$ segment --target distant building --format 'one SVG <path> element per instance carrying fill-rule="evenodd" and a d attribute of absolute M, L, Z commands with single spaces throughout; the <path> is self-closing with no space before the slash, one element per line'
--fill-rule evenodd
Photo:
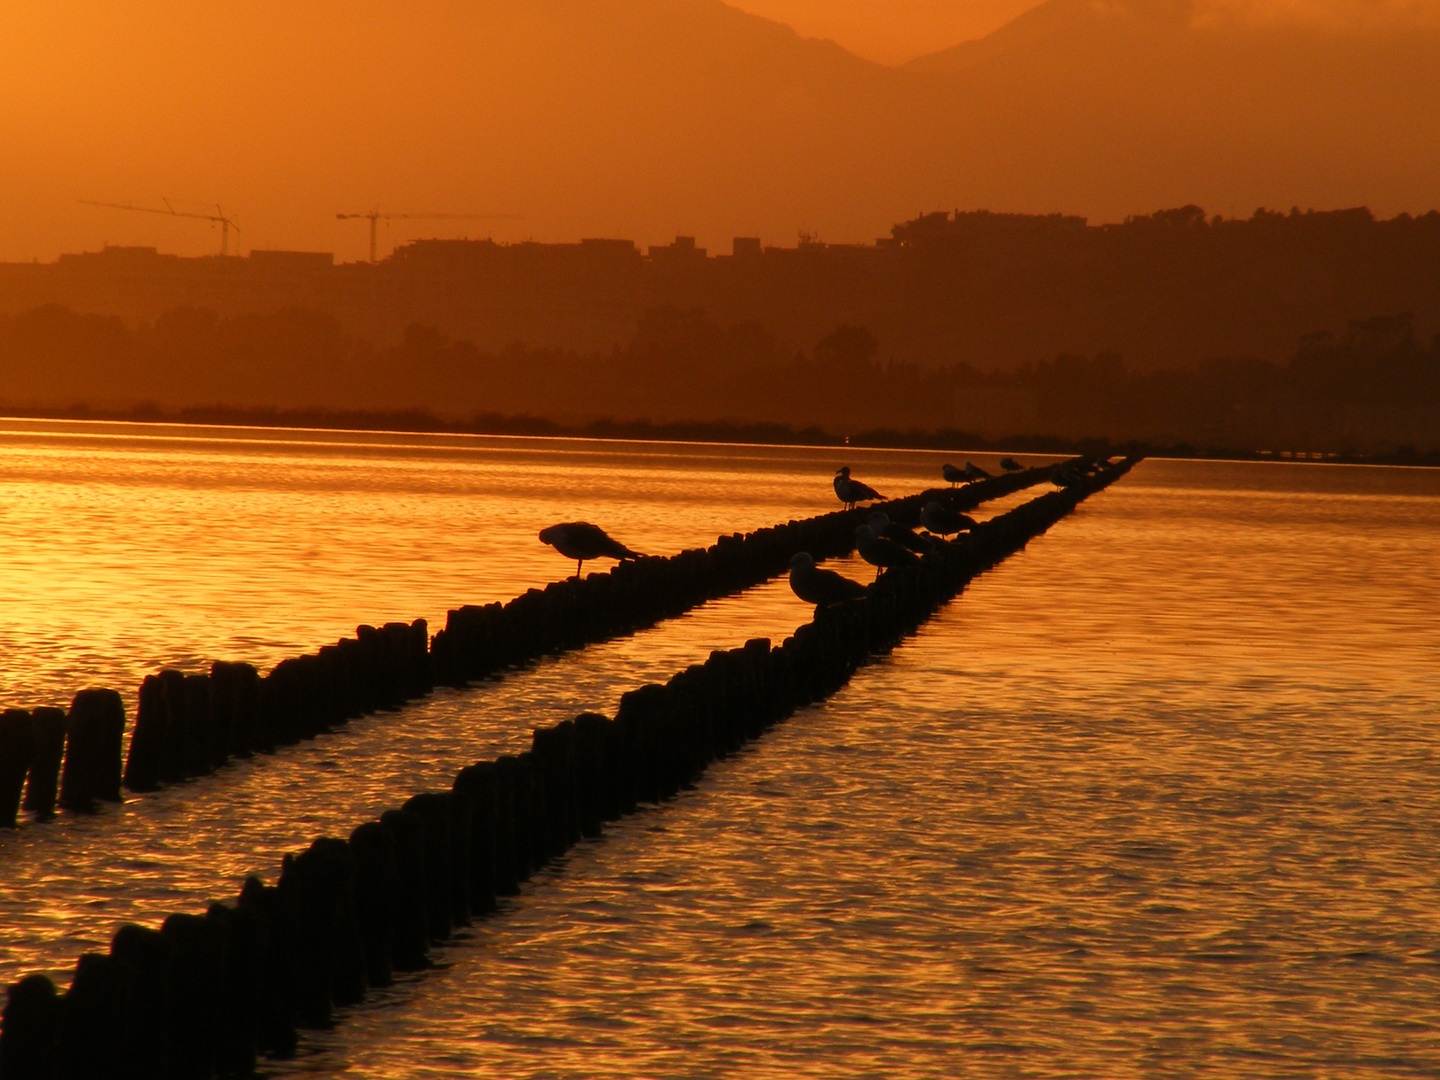
<path fill-rule="evenodd" d="M 760 326 L 787 350 L 806 350 L 840 325 L 866 327 L 895 359 L 937 369 L 963 359 L 977 371 L 1008 370 L 1066 353 L 1116 352 L 1138 371 L 1228 357 L 1289 360 L 1301 335 L 1388 313 L 1413 312 L 1413 334 L 1421 343 L 1440 330 L 1440 211 L 1379 222 L 1366 210 L 1287 214 L 1262 212 L 1247 220 L 1209 220 L 1195 207 L 1180 207 L 1114 225 L 1089 225 L 1082 217 L 961 211 L 920 214 L 874 244 L 829 243 L 803 233 L 795 246 L 766 246 L 756 237 L 733 237 L 730 250 L 710 259 L 692 235 L 643 249 L 627 239 L 593 237 L 570 243 L 497 243 L 490 239 L 416 239 L 377 262 L 338 263 L 328 252 L 254 251 L 248 256 L 181 257 L 148 247 L 108 246 L 97 252 L 61 255 L 55 263 L 0 263 L 0 316 L 51 304 L 148 323 L 179 307 L 205 308 L 222 317 L 306 308 L 330 315 L 355 339 L 385 345 L 417 323 L 493 352 L 515 344 L 604 354 L 631 341 L 644 314 L 659 308 L 700 311 L 718 326 Z M 996 387 L 954 402 L 956 424 L 978 431 L 1024 431 L 1037 425 L 1036 403 L 1015 391 Z M 1397 428 L 1412 421 L 1399 415 L 1384 420 Z M 1372 424 L 1367 414 L 1354 422 L 1357 431 Z M 949 395 L 934 408 L 949 414 Z"/>
<path fill-rule="evenodd" d="M 648 250 L 649 257 L 652 262 L 672 264 L 689 263 L 705 259 L 708 249 L 696 247 L 696 238 L 692 236 L 677 236 L 673 244 L 661 246 L 651 245 Z"/>
<path fill-rule="evenodd" d="M 580 243 L 582 252 L 587 255 L 599 257 L 608 257 L 628 260 L 633 258 L 639 253 L 633 241 L 626 239 L 592 238 L 581 238 Z"/>
<path fill-rule="evenodd" d="M 329 252 L 322 252 L 256 249 L 251 251 L 248 257 L 251 264 L 258 270 L 269 272 L 286 272 L 309 273 L 322 272 L 334 267 L 334 254 Z"/>
<path fill-rule="evenodd" d="M 63 265 L 104 264 L 109 266 L 149 264 L 161 258 L 171 261 L 176 261 L 181 257 L 174 255 L 160 256 L 156 247 L 150 246 L 124 246 L 107 244 L 98 252 L 71 253 L 61 254 L 56 262 Z"/>

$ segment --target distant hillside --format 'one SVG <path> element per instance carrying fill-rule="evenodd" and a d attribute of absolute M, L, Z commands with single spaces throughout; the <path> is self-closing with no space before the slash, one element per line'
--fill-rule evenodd
<path fill-rule="evenodd" d="M 183 258 L 121 247 L 47 263 L 0 264 L 0 313 L 51 305 L 148 324 L 179 307 L 203 307 L 224 315 L 279 313 L 298 306 L 326 313 L 356 339 L 385 347 L 417 323 L 496 352 L 520 341 L 531 347 L 605 353 L 628 344 L 648 311 L 703 312 L 718 324 L 769 335 L 778 357 L 808 348 L 838 325 L 864 326 L 878 337 L 885 357 L 934 369 L 962 361 L 987 370 L 1043 361 L 1064 353 L 1115 352 L 1142 370 L 1226 358 L 1283 359 L 1304 333 L 1343 332 L 1351 321 L 1409 312 L 1415 333 L 1426 338 L 1440 330 L 1440 212 L 1378 220 L 1365 208 L 1309 212 L 1260 212 L 1235 220 L 1186 206 L 1097 226 L 1078 216 L 934 212 L 897 225 L 883 244 L 750 247 L 711 256 L 690 245 L 671 245 L 644 255 L 626 240 L 602 240 L 553 245 L 430 240 L 407 245 L 377 264 L 338 264 L 306 253 L 252 252 L 248 258 Z M 289 375 L 255 368 L 256 390 L 266 402 L 267 382 Z"/>
<path fill-rule="evenodd" d="M 1127 50 L 1164 48 L 1191 35 L 1193 5 L 1187 0 L 1122 0 L 1104 5 L 1093 0 L 1045 0 L 989 35 L 908 62 L 906 69 L 927 73 L 952 74 L 990 63 L 1033 64 L 1037 56 L 1074 60 L 1099 48 Z"/>
<path fill-rule="evenodd" d="M 76 199 L 148 202 L 176 194 L 223 203 L 239 220 L 243 246 L 364 251 L 363 223 L 336 222 L 340 210 L 498 211 L 521 216 L 519 221 L 427 222 L 409 228 L 514 239 L 620 235 L 653 242 L 679 233 L 767 235 L 792 241 L 801 225 L 866 237 L 895 218 L 885 188 L 907 127 L 919 130 L 904 76 L 714 0 L 430 0 L 414 4 L 353 5 L 345 0 L 221 0 L 203 9 L 166 0 L 151 4 L 82 2 L 16 15 L 0 12 L 0 38 L 22 24 L 45 26 L 45 35 L 0 68 L 0 145 L 26 169 L 0 170 L 0 260 L 47 256 L 47 248 L 20 245 L 62 221 L 50 254 L 95 248 L 101 239 L 193 253 L 216 249 L 200 225 L 77 205 Z M 416 234 L 397 220 L 382 233 L 382 244 Z"/>
<path fill-rule="evenodd" d="M 981 204 L 1003 207 L 1007 196 L 1024 204 L 1085 209 L 1088 197 L 1135 206 L 1198 203 L 1228 215 L 1246 215 L 1257 206 L 1342 206 L 1426 210 L 1440 199 L 1435 180 L 1440 157 L 1440 34 L 1411 28 L 1342 33 L 1295 25 L 1252 26 L 1203 19 L 1187 0 L 1049 0 L 987 37 L 911 62 L 904 70 L 929 80 L 929 92 L 949 106 L 934 131 L 933 169 L 952 168 L 957 187 Z"/>
<path fill-rule="evenodd" d="M 97 248 L 101 240 L 199 252 L 215 244 L 203 225 L 78 205 L 76 199 L 149 200 L 184 194 L 198 207 L 219 202 L 240 221 L 243 246 L 365 252 L 364 223 L 336 221 L 335 212 L 373 208 L 517 213 L 522 220 L 393 224 L 381 241 L 400 242 L 420 229 L 512 239 L 626 235 L 648 244 L 685 232 L 714 248 L 741 234 L 790 244 L 802 228 L 830 241 L 871 239 L 918 212 L 938 207 L 1071 212 L 1102 219 L 1188 202 L 1242 217 L 1257 207 L 1369 205 L 1382 216 L 1431 208 L 1440 198 L 1440 46 L 1429 32 L 1337 36 L 1312 30 L 1196 26 L 1186 6 L 1149 0 L 1050 0 L 983 40 L 890 70 L 714 0 L 437 0 L 411 5 L 224 0 L 208 5 L 79 2 L 74 5 L 21 5 L 0 14 L 0 33 L 13 47 L 0 73 L 0 140 L 15 168 L 0 170 L 0 259 Z"/>

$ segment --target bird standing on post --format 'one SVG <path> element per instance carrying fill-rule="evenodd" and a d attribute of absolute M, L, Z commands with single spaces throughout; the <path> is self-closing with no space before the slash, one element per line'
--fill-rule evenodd
<path fill-rule="evenodd" d="M 935 548 L 936 542 L 933 537 L 921 535 L 908 526 L 892 521 L 884 511 L 875 510 L 866 521 L 874 536 L 887 538 L 922 556 Z"/>
<path fill-rule="evenodd" d="M 966 471 L 955 466 L 949 463 L 944 463 L 941 467 L 942 477 L 954 487 L 957 484 L 968 479 Z"/>
<path fill-rule="evenodd" d="M 863 482 L 850 479 L 850 466 L 845 466 L 837 470 L 833 483 L 834 489 L 837 496 L 847 509 L 853 509 L 859 501 L 877 500 L 885 497 Z"/>
<path fill-rule="evenodd" d="M 963 513 L 944 507 L 938 501 L 930 500 L 921 511 L 921 523 L 929 532 L 944 537 L 973 528 L 976 523 L 973 519 Z"/>
<path fill-rule="evenodd" d="M 600 527 L 581 521 L 556 524 L 540 531 L 539 540 L 555 548 L 563 555 L 577 560 L 576 578 L 579 578 L 584 561 L 601 557 L 610 557 L 618 560 L 642 558 L 642 556 L 610 537 Z"/>
<path fill-rule="evenodd" d="M 867 587 L 834 571 L 818 568 L 809 552 L 797 552 L 790 560 L 791 567 L 789 580 L 792 590 L 799 599 L 823 607 L 864 597 L 867 592 Z"/>
<path fill-rule="evenodd" d="M 1082 467 L 1075 461 L 1068 461 L 1054 467 L 1051 474 L 1051 482 L 1062 488 L 1067 488 L 1081 485 L 1085 482 L 1086 474 Z"/>
<path fill-rule="evenodd" d="M 919 563 L 919 557 L 894 541 L 882 536 L 877 537 L 868 525 L 860 525 L 856 531 L 856 548 L 863 559 L 877 567 L 876 581 L 883 570 L 902 566 L 913 566 Z"/>
<path fill-rule="evenodd" d="M 971 481 L 991 478 L 992 474 L 980 467 L 967 460 L 964 471 L 966 478 Z"/>

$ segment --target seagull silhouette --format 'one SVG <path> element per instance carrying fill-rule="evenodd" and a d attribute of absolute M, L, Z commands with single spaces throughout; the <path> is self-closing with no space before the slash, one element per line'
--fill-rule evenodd
<path fill-rule="evenodd" d="M 1067 488 L 1083 485 L 1091 474 L 1091 470 L 1083 461 L 1078 459 L 1073 461 L 1068 461 L 1056 467 L 1051 473 L 1051 482 L 1061 487 Z"/>
<path fill-rule="evenodd" d="M 919 564 L 919 557 L 894 541 L 882 536 L 877 537 L 868 525 L 861 525 L 856 530 L 856 548 L 863 559 L 877 567 L 876 581 L 883 570 L 901 566 L 913 566 Z"/>
<path fill-rule="evenodd" d="M 827 606 L 864 597 L 868 591 L 866 586 L 834 571 L 818 568 L 810 554 L 802 551 L 791 556 L 789 582 L 792 590 L 799 599 L 820 606 Z"/>
<path fill-rule="evenodd" d="M 563 555 L 577 560 L 576 578 L 579 578 L 584 561 L 602 557 L 610 557 L 618 560 L 638 559 L 643 557 L 612 538 L 597 526 L 587 522 L 580 521 L 556 524 L 540 531 L 539 540 L 555 548 Z"/>
<path fill-rule="evenodd" d="M 915 553 L 922 555 L 934 549 L 936 542 L 933 537 L 922 536 L 906 525 L 892 521 L 884 511 L 875 510 L 866 521 L 875 536 L 889 539 Z"/>
<path fill-rule="evenodd" d="M 836 495 L 848 509 L 853 509 L 858 502 L 863 501 L 883 499 L 882 495 L 864 483 L 850 478 L 850 469 L 848 465 L 837 470 L 833 483 Z"/>
<path fill-rule="evenodd" d="M 925 505 L 921 512 L 921 523 L 929 532 L 942 536 L 948 536 L 974 527 L 975 521 L 966 515 L 943 506 L 938 501 L 932 500 Z"/>

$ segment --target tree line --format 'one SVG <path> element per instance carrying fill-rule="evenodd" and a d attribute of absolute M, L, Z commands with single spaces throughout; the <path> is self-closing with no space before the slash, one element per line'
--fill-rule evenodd
<path fill-rule="evenodd" d="M 1385 453 L 1407 445 L 1429 452 L 1440 448 L 1440 339 L 1422 341 L 1408 313 L 1353 321 L 1344 332 L 1308 334 L 1284 363 L 1235 357 L 1163 369 L 1135 369 L 1113 352 L 1063 356 L 1006 371 L 982 369 L 963 360 L 934 368 L 883 357 L 881 342 L 864 326 L 840 325 L 806 349 L 787 348 L 757 323 L 724 324 L 697 309 L 657 308 L 643 316 L 629 345 L 591 354 L 514 345 L 492 352 L 413 323 L 397 343 L 381 347 L 346 334 L 334 316 L 302 309 L 224 317 L 202 309 L 180 307 L 147 324 L 46 306 L 0 318 L 0 402 L 13 410 L 231 407 L 236 409 L 405 410 L 451 419 L 524 415 L 560 423 L 738 424 L 822 430 L 838 437 L 883 429 L 898 433 L 949 430 L 992 441 L 1023 437 L 1219 447 L 1342 453 Z"/>

